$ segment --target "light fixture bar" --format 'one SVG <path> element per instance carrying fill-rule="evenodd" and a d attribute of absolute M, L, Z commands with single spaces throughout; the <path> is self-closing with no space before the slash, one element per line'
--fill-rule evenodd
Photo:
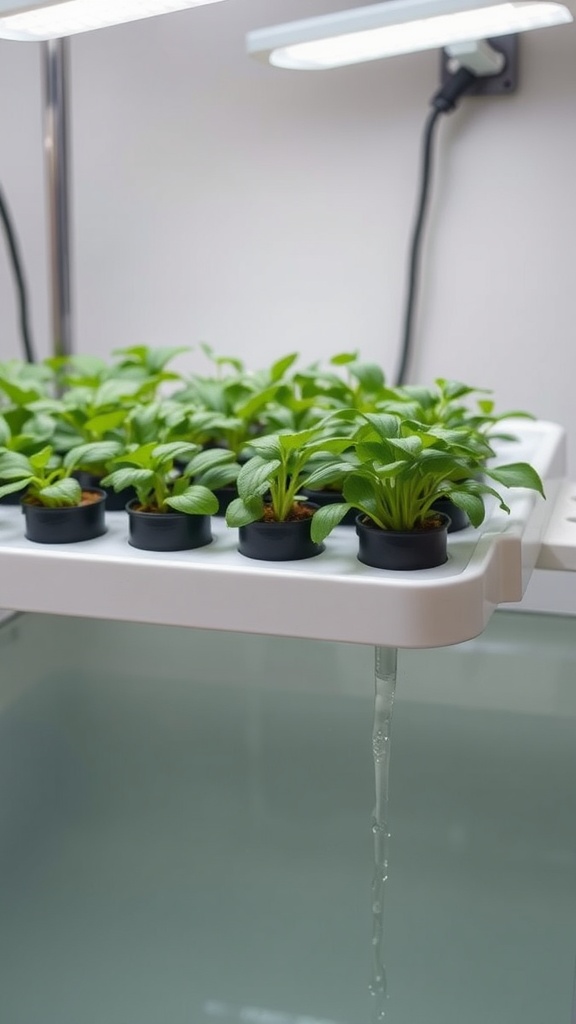
<path fill-rule="evenodd" d="M 123 23 L 175 12 L 213 2 L 218 0 L 35 0 L 0 0 L 0 38 L 24 41 L 44 41 Z"/>
<path fill-rule="evenodd" d="M 247 47 L 250 54 L 277 67 L 306 70 L 323 70 L 423 50 L 441 48 L 455 43 L 493 38 L 538 28 L 567 23 L 573 20 L 571 13 L 563 4 L 546 0 L 515 0 L 500 3 L 496 0 L 387 0 L 387 2 L 254 31 L 247 35 Z"/>

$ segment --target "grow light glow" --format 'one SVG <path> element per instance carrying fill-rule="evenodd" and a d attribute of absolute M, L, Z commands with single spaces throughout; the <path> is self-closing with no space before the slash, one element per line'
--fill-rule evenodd
<path fill-rule="evenodd" d="M 248 53 L 279 67 L 306 70 L 321 70 L 429 49 L 442 48 L 455 43 L 485 39 L 572 22 L 570 10 L 560 3 L 536 0 L 514 0 L 497 4 L 492 0 L 388 0 L 388 2 L 255 31 L 247 36 Z"/>
<path fill-rule="evenodd" d="M 31 4 L 22 0 L 0 0 L 0 38 L 24 41 L 39 41 L 63 37 L 126 22 L 145 19 L 219 1 L 215 0 L 44 0 L 40 3 Z"/>

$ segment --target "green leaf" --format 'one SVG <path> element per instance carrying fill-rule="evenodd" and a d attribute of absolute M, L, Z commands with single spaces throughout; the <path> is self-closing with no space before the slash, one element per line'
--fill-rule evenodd
<path fill-rule="evenodd" d="M 298 358 L 299 353 L 295 352 L 283 357 L 272 364 L 270 371 L 270 380 L 274 383 L 279 381 L 283 377 L 287 370 L 291 368 Z"/>
<path fill-rule="evenodd" d="M 101 481 L 102 486 L 106 487 L 110 487 L 117 492 L 129 487 L 144 487 L 149 484 L 151 488 L 154 480 L 154 474 L 152 470 L 141 469 L 133 467 L 125 467 L 114 471 L 103 478 Z"/>
<path fill-rule="evenodd" d="M 192 485 L 188 489 L 178 496 L 173 496 L 165 499 L 165 504 L 169 506 L 177 511 L 192 515 L 214 515 L 218 510 L 219 505 L 217 497 L 206 487 L 199 485 Z"/>
<path fill-rule="evenodd" d="M 80 466 L 85 466 L 102 465 L 121 453 L 122 447 L 119 442 L 109 441 L 99 441 L 76 446 L 68 451 L 64 458 L 64 466 L 68 469 L 73 469 Z"/>
<path fill-rule="evenodd" d="M 454 489 L 448 492 L 447 497 L 460 509 L 466 513 L 472 525 L 476 528 L 480 526 L 485 517 L 485 508 L 484 503 L 480 496 L 461 490 Z"/>
<path fill-rule="evenodd" d="M 526 463 L 517 463 L 486 469 L 485 471 L 486 475 L 507 487 L 518 487 L 527 488 L 535 490 L 543 497 L 545 497 L 542 482 L 539 475 L 533 467 Z"/>
<path fill-rule="evenodd" d="M 226 400 L 224 382 L 196 379 L 191 386 L 191 391 L 194 403 L 207 410 L 225 413 L 229 411 Z"/>
<path fill-rule="evenodd" d="M 458 477 L 463 478 L 470 476 L 477 467 L 475 464 L 470 465 L 469 461 L 436 449 L 428 448 L 421 452 L 418 457 L 417 462 L 423 474 L 433 474 L 437 479 Z"/>
<path fill-rule="evenodd" d="M 409 436 L 407 437 L 390 439 L 390 445 L 394 448 L 413 456 L 418 456 L 422 450 L 423 446 L 422 440 L 416 436 Z"/>
<path fill-rule="evenodd" d="M 202 484 L 212 490 L 228 486 L 232 484 L 236 481 L 240 468 L 237 463 L 232 462 L 213 467 L 205 471 L 197 478 L 197 482 Z"/>
<path fill-rule="evenodd" d="M 429 409 L 436 404 L 438 396 L 435 391 L 430 388 L 417 385 L 405 385 L 397 390 L 398 397 L 403 400 L 405 399 L 409 402 L 415 402 L 424 410 Z"/>
<path fill-rule="evenodd" d="M 356 454 L 360 463 L 367 463 L 375 461 L 381 462 L 390 459 L 394 459 L 396 454 L 393 450 L 389 441 L 384 442 L 380 441 L 358 440 L 355 448 Z"/>
<path fill-rule="evenodd" d="M 102 377 L 108 370 L 107 364 L 102 358 L 84 354 L 80 354 L 69 357 L 63 357 L 62 362 L 73 374 L 97 379 Z M 62 367 L 56 366 L 56 370 Z"/>
<path fill-rule="evenodd" d="M 387 486 L 386 481 L 393 479 L 399 476 L 403 473 L 409 473 L 413 471 L 413 467 L 404 460 L 396 460 L 396 461 L 385 463 L 374 462 L 372 466 L 374 474 L 384 486 Z"/>
<path fill-rule="evenodd" d="M 328 414 L 321 421 L 317 426 L 328 427 L 333 423 L 341 423 L 348 424 L 351 431 L 353 427 L 364 422 L 365 417 L 355 409 L 349 408 L 342 408 Z"/>
<path fill-rule="evenodd" d="M 311 537 L 313 542 L 317 543 L 321 543 L 342 520 L 346 514 L 353 507 L 349 504 L 340 502 L 324 506 L 318 509 L 312 518 L 311 527 Z"/>
<path fill-rule="evenodd" d="M 57 424 L 55 418 L 49 415 L 42 413 L 36 413 L 28 419 L 27 419 L 24 426 L 25 432 L 31 440 L 40 444 L 52 438 L 56 429 Z"/>
<path fill-rule="evenodd" d="M 218 448 L 212 448 L 196 452 L 187 464 L 183 472 L 186 476 L 194 477 L 215 467 L 234 462 L 234 453 L 230 450 Z"/>
<path fill-rule="evenodd" d="M 479 400 L 477 404 L 480 411 L 482 413 L 486 416 L 490 416 L 493 412 L 495 403 L 491 400 L 486 399 L 482 400 Z"/>
<path fill-rule="evenodd" d="M 33 469 L 37 473 L 45 469 L 52 459 L 52 449 L 50 446 L 46 446 L 36 453 L 29 457 L 29 462 Z"/>
<path fill-rule="evenodd" d="M 122 409 L 100 414 L 90 418 L 85 422 L 84 426 L 90 433 L 102 436 L 104 434 L 115 429 L 125 423 L 126 419 L 126 409 Z"/>
<path fill-rule="evenodd" d="M 268 461 L 256 456 L 248 461 L 242 468 L 238 474 L 237 485 L 240 498 L 246 501 L 260 496 L 265 493 L 269 486 L 270 481 L 281 464 L 279 460 Z"/>
<path fill-rule="evenodd" d="M 187 412 L 187 422 L 189 431 L 194 435 L 203 434 L 209 432 L 216 432 L 217 430 L 224 429 L 232 422 L 221 413 L 216 411 L 206 410 Z"/>
<path fill-rule="evenodd" d="M 341 460 L 336 462 L 326 463 L 311 471 L 308 476 L 304 476 L 300 486 L 310 489 L 321 489 L 335 482 L 340 483 L 347 474 L 351 472 L 353 468 L 350 463 Z"/>
<path fill-rule="evenodd" d="M 15 493 L 27 487 L 33 478 L 32 476 L 27 478 L 21 478 L 11 483 L 0 486 L 0 498 L 4 497 L 10 494 Z"/>
<path fill-rule="evenodd" d="M 286 454 L 300 450 L 309 442 L 314 438 L 317 437 L 318 431 L 317 427 L 313 427 L 294 433 L 285 433 L 277 435 L 281 451 Z"/>
<path fill-rule="evenodd" d="M 5 445 L 10 441 L 11 437 L 11 431 L 8 424 L 6 420 L 3 416 L 0 416 L 0 445 Z"/>
<path fill-rule="evenodd" d="M 228 526 L 233 527 L 240 527 L 257 521 L 262 517 L 263 511 L 263 503 L 262 499 L 243 500 L 242 498 L 232 500 L 226 511 L 226 521 Z"/>
<path fill-rule="evenodd" d="M 384 440 L 388 440 L 394 438 L 400 437 L 400 429 L 401 421 L 398 416 L 390 414 L 378 413 L 368 413 L 363 416 L 372 427 L 377 434 Z"/>
<path fill-rule="evenodd" d="M 304 451 L 312 455 L 320 453 L 325 453 L 333 455 L 341 453 L 352 447 L 353 443 L 352 437 L 334 437 L 319 439 L 303 446 Z"/>
<path fill-rule="evenodd" d="M 475 392 L 481 391 L 485 393 L 490 393 L 485 389 L 480 389 L 472 387 L 458 381 L 448 380 L 439 377 L 435 382 L 439 388 L 443 396 L 450 401 L 467 396 Z"/>
<path fill-rule="evenodd" d="M 41 393 L 37 390 L 25 389 L 5 379 L 0 377 L 0 387 L 16 406 L 24 406 L 41 397 Z"/>
<path fill-rule="evenodd" d="M 121 400 L 135 397 L 142 387 L 142 382 L 125 379 L 111 379 L 105 381 L 99 386 L 94 395 L 93 402 L 94 409 L 103 409 L 107 406 L 116 406 Z"/>
<path fill-rule="evenodd" d="M 131 365 L 142 367 L 152 374 L 159 373 L 172 358 L 179 354 L 190 351 L 189 347 L 184 346 L 150 347 L 141 345 L 114 350 L 113 355 L 124 357 L 120 361 L 120 366 Z"/>
<path fill-rule="evenodd" d="M 340 366 L 349 364 L 356 361 L 358 357 L 357 351 L 352 353 L 340 353 L 333 356 L 330 360 L 330 364 L 336 366 Z"/>
<path fill-rule="evenodd" d="M 349 372 L 360 384 L 364 391 L 371 393 L 377 393 L 385 386 L 385 377 L 382 369 L 378 364 L 372 363 L 357 363 L 349 366 Z"/>
<path fill-rule="evenodd" d="M 370 514 L 377 514 L 378 506 L 378 498 L 375 483 L 370 479 L 359 473 L 351 473 L 344 482 L 343 494 L 348 504 Z"/>
<path fill-rule="evenodd" d="M 235 406 L 234 413 L 242 420 L 249 421 L 253 420 L 262 409 L 275 398 L 279 386 L 275 384 L 255 394 L 251 398 L 239 405 Z"/>
<path fill-rule="evenodd" d="M 177 459 L 182 460 L 192 457 L 198 450 L 198 446 L 189 442 L 175 441 L 154 446 L 152 452 L 152 457 L 154 461 L 159 460 L 163 462 Z"/>
<path fill-rule="evenodd" d="M 33 476 L 34 474 L 32 467 L 28 458 L 19 452 L 5 451 L 0 456 L 0 480 L 9 480 Z"/>
<path fill-rule="evenodd" d="M 273 460 L 281 458 L 283 450 L 279 441 L 279 435 L 266 435 L 249 442 L 248 446 L 250 450 L 254 451 L 260 456 L 269 460 Z"/>
<path fill-rule="evenodd" d="M 152 456 L 153 451 L 157 447 L 156 442 L 149 442 L 138 447 L 114 459 L 114 464 L 126 464 L 133 465 L 137 467 L 146 468 L 150 467 L 154 460 Z"/>
<path fill-rule="evenodd" d="M 43 505 L 49 507 L 60 507 L 79 506 L 82 495 L 82 488 L 78 481 L 72 478 L 65 478 L 49 485 L 38 490 L 37 495 Z"/>

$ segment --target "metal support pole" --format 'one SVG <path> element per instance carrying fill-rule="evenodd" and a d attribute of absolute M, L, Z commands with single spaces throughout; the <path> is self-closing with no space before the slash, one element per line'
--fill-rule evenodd
<path fill-rule="evenodd" d="M 42 43 L 44 94 L 44 141 L 48 195 L 49 227 L 49 256 L 52 314 L 52 355 L 63 356 L 72 354 L 71 280 L 71 257 L 69 201 L 68 103 L 68 49 L 67 40 L 57 39 Z"/>

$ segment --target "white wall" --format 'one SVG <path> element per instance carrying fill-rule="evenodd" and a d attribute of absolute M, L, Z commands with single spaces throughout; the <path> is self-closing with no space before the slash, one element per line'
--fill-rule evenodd
<path fill-rule="evenodd" d="M 298 348 L 307 360 L 356 346 L 394 373 L 398 351 L 407 244 L 414 206 L 421 127 L 437 80 L 437 53 L 422 54 L 324 74 L 282 72 L 258 65 L 244 55 L 244 35 L 249 29 L 352 5 L 348 0 L 231 0 L 221 4 L 77 37 L 72 42 L 76 324 L 78 349 L 103 353 L 129 343 L 196 345 L 201 339 L 258 365 L 283 352 Z M 499 408 L 523 407 L 566 424 L 571 436 L 571 473 L 576 473 L 576 330 L 576 199 L 576 27 L 530 33 L 522 39 L 520 92 L 514 97 L 470 100 L 440 126 L 433 218 L 428 236 L 414 378 L 455 377 L 496 390 Z M 0 177 L 18 222 L 34 296 L 34 326 L 40 352 L 48 352 L 44 195 L 41 142 L 39 52 L 35 45 L 0 42 Z M 18 353 L 12 288 L 3 251 L 0 255 L 1 359 Z M 205 366 L 196 353 L 179 364 Z"/>

